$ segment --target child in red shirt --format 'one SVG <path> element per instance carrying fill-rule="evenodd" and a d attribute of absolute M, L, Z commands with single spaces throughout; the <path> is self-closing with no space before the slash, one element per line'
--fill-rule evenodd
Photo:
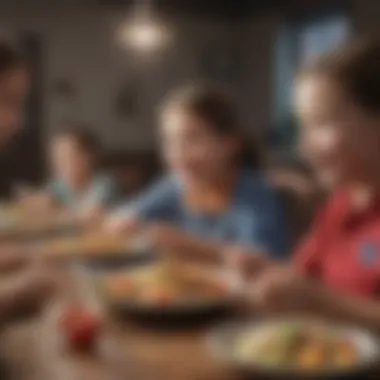
<path fill-rule="evenodd" d="M 255 303 L 267 308 L 283 309 L 291 311 L 320 311 L 380 327 L 380 304 L 377 298 L 380 294 L 380 41 L 360 39 L 316 60 L 301 70 L 296 79 L 294 97 L 295 110 L 301 124 L 300 139 L 300 148 L 303 155 L 313 167 L 321 182 L 333 190 L 333 195 L 318 217 L 307 238 L 295 254 L 294 265 L 275 264 L 264 260 L 261 255 L 246 255 L 240 250 L 241 255 L 236 255 L 236 250 L 231 256 L 240 270 L 250 268 L 250 297 Z"/>

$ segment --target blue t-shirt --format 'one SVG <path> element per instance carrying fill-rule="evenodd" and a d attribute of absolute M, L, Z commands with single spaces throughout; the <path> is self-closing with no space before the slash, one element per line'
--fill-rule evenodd
<path fill-rule="evenodd" d="M 135 204 L 128 206 L 129 212 L 131 208 L 140 217 L 147 220 L 159 220 L 172 223 L 188 231 L 207 238 L 255 247 L 262 247 L 276 257 L 282 257 L 287 251 L 287 234 L 281 206 L 278 198 L 275 192 L 267 183 L 264 178 L 254 171 L 241 171 L 236 183 L 231 203 L 227 210 L 220 214 L 194 213 L 189 211 L 186 207 L 181 196 L 181 185 L 175 177 L 166 177 L 156 184 L 136 200 Z"/>
<path fill-rule="evenodd" d="M 85 190 L 81 193 L 77 193 L 70 188 L 66 182 L 61 179 L 52 180 L 47 187 L 47 191 L 55 201 L 64 206 L 80 210 L 85 210 L 94 206 L 109 207 L 117 202 L 119 196 L 116 184 L 109 176 L 103 175 L 97 175 L 90 182 Z"/>

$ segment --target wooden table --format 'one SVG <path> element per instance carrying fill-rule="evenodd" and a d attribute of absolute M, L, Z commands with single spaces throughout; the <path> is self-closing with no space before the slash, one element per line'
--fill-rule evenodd
<path fill-rule="evenodd" d="M 205 328 L 166 331 L 139 326 L 133 323 L 109 323 L 96 352 L 92 354 L 83 354 L 68 351 L 59 339 L 54 319 L 49 316 L 42 319 L 9 328 L 1 337 L 2 358 L 11 374 L 11 379 L 24 380 L 88 380 L 117 380 L 121 379 L 158 380 L 233 380 L 238 378 L 231 370 L 215 360 L 209 354 L 204 339 Z"/>
<path fill-rule="evenodd" d="M 9 379 L 14 380 L 178 380 L 239 380 L 243 378 L 224 363 L 213 358 L 204 339 L 212 324 L 189 328 L 164 329 L 125 320 L 121 321 L 109 316 L 105 317 L 104 330 L 99 340 L 99 345 L 95 351 L 87 354 L 71 351 L 66 347 L 59 333 L 57 320 L 63 305 L 61 300 L 49 308 L 37 319 L 10 327 L 0 334 L 0 359 L 9 371 Z M 81 292 L 87 300 L 90 307 L 98 302 L 88 292 L 85 281 L 73 281 L 68 277 L 84 279 L 80 272 L 69 271 L 64 285 L 67 290 L 62 298 L 69 299 Z M 372 379 L 380 379 L 376 374 Z M 258 376 L 253 379 L 259 380 Z"/>
<path fill-rule="evenodd" d="M 10 328 L 1 334 L 0 345 L 0 356 L 9 371 L 9 380 L 170 380 L 242 380 L 243 378 L 225 364 L 214 359 L 207 350 L 204 340 L 208 327 L 167 331 L 144 327 L 131 322 L 119 323 L 109 321 L 104 332 L 98 349 L 92 354 L 80 354 L 66 349 L 60 340 L 57 332 L 55 320 L 51 314 L 37 320 Z M 371 376 L 357 378 L 364 380 L 379 380 L 377 373 Z M 261 380 L 261 377 L 254 376 L 254 380 Z"/>

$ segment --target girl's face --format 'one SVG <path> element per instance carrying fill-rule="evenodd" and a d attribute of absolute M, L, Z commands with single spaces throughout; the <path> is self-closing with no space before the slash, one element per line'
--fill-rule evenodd
<path fill-rule="evenodd" d="M 26 70 L 21 68 L 13 69 L 8 72 L 3 74 L 0 79 L 0 142 L 5 142 L 14 134 L 20 123 L 20 119 L 22 115 L 22 109 L 27 91 L 28 87 L 28 76 Z"/>
<path fill-rule="evenodd" d="M 214 178 L 225 172 L 230 166 L 238 144 L 235 138 L 223 137 L 219 136 L 213 132 L 212 127 L 204 120 L 196 116 L 189 113 L 172 111 L 165 115 L 161 132 L 163 155 L 170 169 L 178 175 L 183 181 L 188 183 L 203 182 Z"/>
<path fill-rule="evenodd" d="M 71 185 L 76 186 L 80 186 L 90 177 L 93 168 L 91 156 L 83 149 L 75 138 L 71 136 L 60 136 L 54 140 L 52 144 L 51 155 L 52 168 L 55 176 L 64 180 Z"/>
<path fill-rule="evenodd" d="M 329 187 L 354 182 L 367 181 L 379 166 L 380 160 L 380 117 L 365 110 L 353 101 L 339 84 L 324 76 L 311 76 L 301 79 L 295 89 L 295 109 L 301 125 L 300 138 L 300 150 L 303 155 L 315 169 L 317 175 L 322 182 Z"/>

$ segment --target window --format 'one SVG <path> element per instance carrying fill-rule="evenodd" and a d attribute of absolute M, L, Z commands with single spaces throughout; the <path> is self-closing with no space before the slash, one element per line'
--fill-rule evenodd
<path fill-rule="evenodd" d="M 290 149 L 294 146 L 297 135 L 297 127 L 291 109 L 291 92 L 293 76 L 299 65 L 319 54 L 326 52 L 343 43 L 349 36 L 351 32 L 351 23 L 349 18 L 345 12 L 335 12 L 326 12 L 313 17 L 291 22 L 280 28 L 275 48 L 274 99 L 274 111 L 272 127 L 270 132 L 272 143 L 275 149 Z"/>
<path fill-rule="evenodd" d="M 348 18 L 342 15 L 332 15 L 319 20 L 312 21 L 301 26 L 298 34 L 299 56 L 301 62 L 312 58 L 316 55 L 326 52 L 343 43 L 344 43 L 350 33 L 349 22 Z"/>

